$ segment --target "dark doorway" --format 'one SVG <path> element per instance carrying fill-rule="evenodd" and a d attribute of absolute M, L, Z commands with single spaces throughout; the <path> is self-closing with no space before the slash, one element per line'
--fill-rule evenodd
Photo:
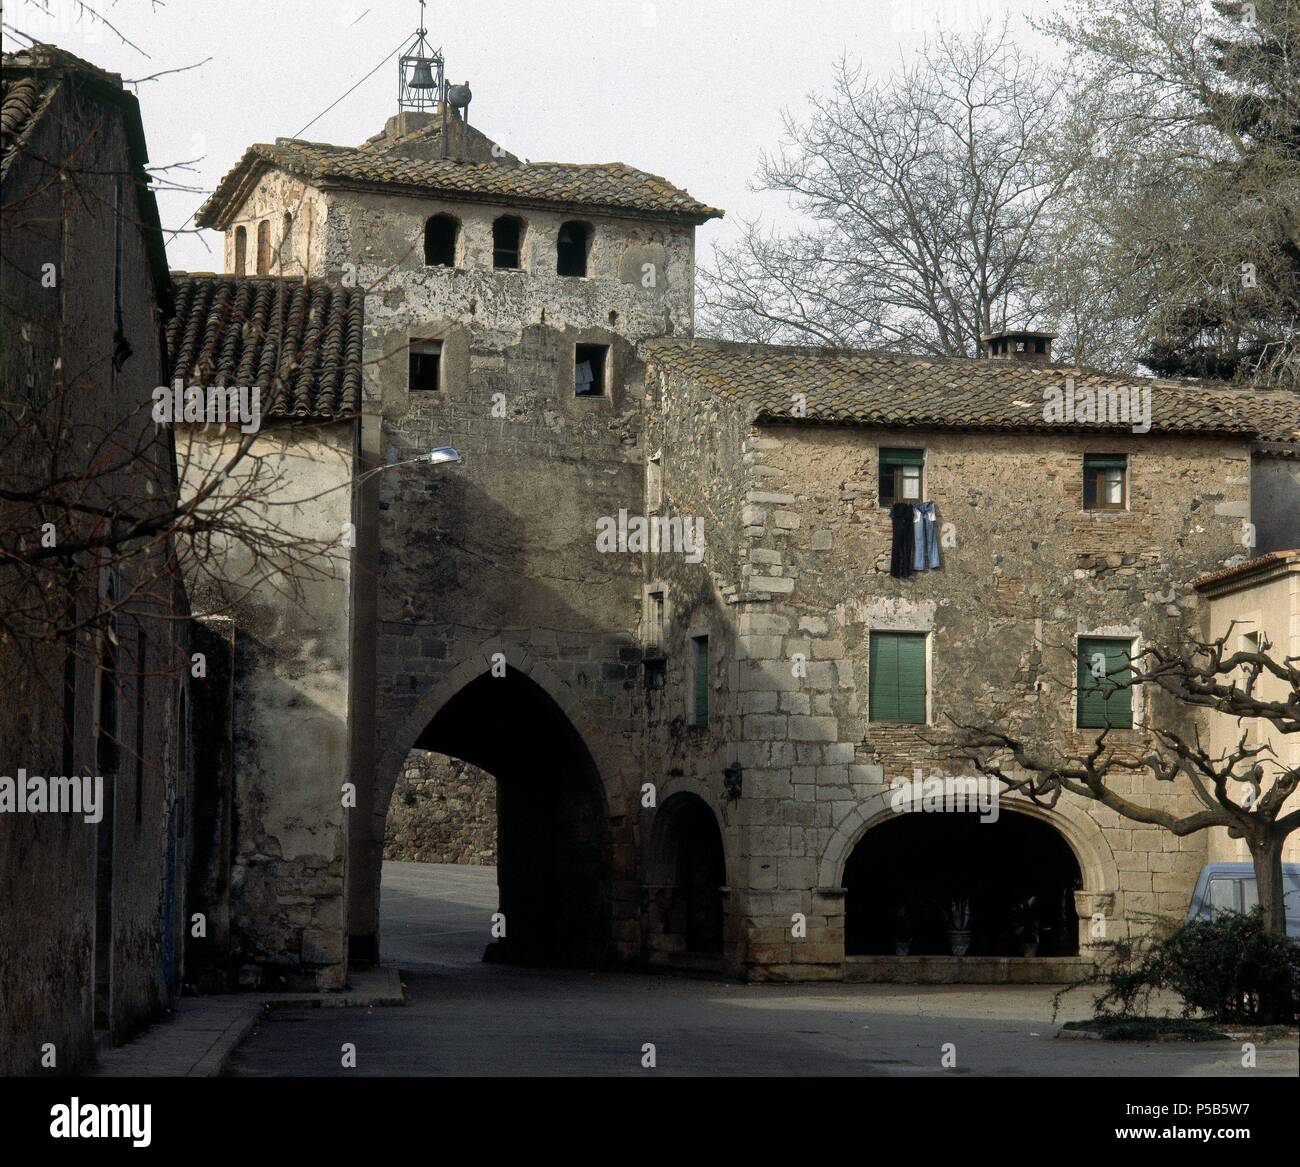
<path fill-rule="evenodd" d="M 659 949 L 691 955 L 721 956 L 724 946 L 726 867 L 721 833 L 713 810 L 697 795 L 682 793 L 670 797 L 661 808 L 652 844 L 659 873 L 655 877 L 660 919 L 651 921 L 651 929 L 661 934 Z"/>
<path fill-rule="evenodd" d="M 1078 922 L 1072 894 L 1083 885 L 1078 861 L 1060 833 L 1042 821 L 1003 810 L 996 822 L 982 822 L 976 813 L 909 813 L 887 820 L 865 833 L 844 868 L 846 955 L 950 955 L 950 931 L 964 901 L 969 910 L 970 956 L 1066 956 L 1078 953 Z"/>
<path fill-rule="evenodd" d="M 482 920 L 486 959 L 526 963 L 566 964 L 599 961 L 606 957 L 611 934 L 611 913 L 608 881 L 611 862 L 607 815 L 598 775 L 586 748 L 560 708 L 533 680 L 508 668 L 502 676 L 484 674 L 466 686 L 441 709 L 415 744 L 415 748 L 459 759 L 495 778 L 496 854 L 499 911 L 505 918 L 505 937 L 490 941 L 489 919 Z"/>

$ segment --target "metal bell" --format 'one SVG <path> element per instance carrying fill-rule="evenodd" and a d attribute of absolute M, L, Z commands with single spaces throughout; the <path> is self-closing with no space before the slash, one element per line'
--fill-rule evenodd
<path fill-rule="evenodd" d="M 437 88 L 437 83 L 433 76 L 431 69 L 431 63 L 427 60 L 416 60 L 414 70 L 408 83 L 408 87 L 412 89 L 429 90 Z"/>

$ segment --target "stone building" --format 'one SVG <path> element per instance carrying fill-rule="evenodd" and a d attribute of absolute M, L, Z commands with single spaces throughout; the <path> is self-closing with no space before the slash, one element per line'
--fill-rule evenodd
<path fill-rule="evenodd" d="M 137 101 L 119 78 L 52 46 L 38 45 L 0 61 L 0 122 L 3 128 L 0 295 L 3 402 L 0 406 L 0 526 L 5 532 L 5 564 L 0 577 L 0 674 L 5 688 L 0 721 L 0 1074 L 75 1073 L 88 1067 L 98 1046 L 120 1042 L 166 1007 L 181 992 L 190 809 L 187 601 L 165 531 L 178 488 L 172 432 L 150 420 L 151 395 L 165 371 L 162 329 L 171 293 Z M 37 549 L 65 550 L 54 559 L 40 559 Z"/>
<path fill-rule="evenodd" d="M 1100 914 L 1116 936 L 1142 912 L 1183 912 L 1206 840 L 1173 841 L 1090 806 L 1004 806 L 1000 823 L 971 832 L 969 817 L 894 814 L 890 782 L 940 764 L 949 716 L 1000 718 L 1059 747 L 1083 741 L 1098 695 L 1078 679 L 1078 659 L 1199 628 L 1198 577 L 1243 559 L 1248 522 L 1276 548 L 1299 545 L 1296 479 L 1284 463 L 1300 439 L 1296 396 L 1163 381 L 1137 387 L 1053 363 L 1046 333 L 992 336 L 986 360 L 952 361 L 693 341 L 694 230 L 720 212 L 632 166 L 523 162 L 466 122 L 467 89 L 439 83 L 439 106 L 404 109 L 360 147 L 286 139 L 250 146 L 198 214 L 198 225 L 224 231 L 227 275 L 178 278 L 232 289 L 222 307 L 193 310 L 183 327 L 215 354 L 270 332 L 250 323 L 255 287 L 301 288 L 301 306 L 260 357 L 225 363 L 223 375 L 273 384 L 272 369 L 339 365 L 360 376 L 355 407 L 330 414 L 351 516 L 330 589 L 307 607 L 264 595 L 252 627 L 237 616 L 232 636 L 257 642 L 235 679 L 261 695 L 229 777 L 245 824 L 230 921 L 250 981 L 263 973 L 334 988 L 352 964 L 378 959 L 379 877 L 388 804 L 412 748 L 452 756 L 496 778 L 499 902 L 509 924 L 500 955 L 519 960 L 618 960 L 721 968 L 746 977 L 1063 977 L 1074 967 L 1085 922 Z M 890 498 L 933 502 L 942 536 L 939 568 L 902 579 L 891 576 Z M 973 947 L 965 963 L 896 964 L 901 947 L 932 955 L 939 910 L 966 901 Z M 354 295 L 360 354 L 335 343 L 344 334 L 306 307 L 307 288 L 331 300 Z M 1113 739 L 1139 750 L 1149 722 L 1174 711 L 1131 707 Z M 666 520 L 671 549 L 649 552 L 628 533 L 649 516 Z M 316 463 L 319 426 L 284 424 L 282 439 Z M 1096 415 L 1096 402 L 1151 407 L 1150 422 Z M 305 700 L 331 727 L 326 737 L 296 736 Z M 460 450 L 461 465 L 435 467 L 426 455 L 442 445 Z M 181 361 L 176 376 L 217 376 Z M 309 387 L 299 421 L 316 422 Z"/>

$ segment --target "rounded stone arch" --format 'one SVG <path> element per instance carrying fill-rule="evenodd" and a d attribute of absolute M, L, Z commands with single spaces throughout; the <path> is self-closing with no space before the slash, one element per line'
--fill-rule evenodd
<path fill-rule="evenodd" d="M 1078 863 L 1086 894 L 1112 893 L 1119 888 L 1118 870 L 1112 851 L 1099 826 L 1082 805 L 1061 802 L 1055 809 L 1048 809 L 1021 797 L 1011 796 L 1000 799 L 999 809 L 1033 818 L 1055 829 L 1066 840 Z M 850 812 L 836 828 L 823 854 L 818 873 L 819 887 L 839 889 L 848 859 L 859 842 L 872 828 L 903 813 L 923 813 L 910 811 L 898 812 L 890 806 L 894 791 L 887 789 L 873 796 Z"/>
<path fill-rule="evenodd" d="M 726 826 L 707 786 L 696 778 L 680 776 L 672 779 L 657 791 L 657 805 L 651 813 L 649 827 L 644 836 L 644 876 L 648 883 L 663 882 L 663 877 L 670 875 L 670 857 L 667 846 L 676 817 L 688 806 L 702 804 L 710 813 L 717 830 L 723 853 L 727 884 L 734 887 L 733 858 L 726 845 Z"/>
<path fill-rule="evenodd" d="M 394 732 L 384 734 L 387 744 L 379 752 L 371 816 L 378 822 L 381 835 L 388 807 L 405 759 L 412 746 L 447 703 L 471 683 L 492 670 L 492 654 L 505 651 L 507 658 L 507 668 L 528 678 L 548 696 L 565 716 L 592 758 L 593 767 L 599 779 L 599 792 L 607 812 L 615 802 L 610 784 L 612 771 L 591 749 L 601 739 L 572 689 L 529 652 L 512 645 L 504 646 L 498 640 L 481 644 L 475 654 L 463 661 L 422 695 L 411 712 Z"/>
<path fill-rule="evenodd" d="M 659 801 L 645 839 L 643 922 L 646 954 L 651 963 L 724 959 L 728 926 L 728 894 L 731 886 L 727 852 L 720 815 L 702 784 L 688 779 Z"/>

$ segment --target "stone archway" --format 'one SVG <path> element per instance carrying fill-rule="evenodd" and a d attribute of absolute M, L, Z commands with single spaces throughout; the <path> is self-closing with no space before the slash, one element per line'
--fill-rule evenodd
<path fill-rule="evenodd" d="M 697 792 L 680 790 L 665 797 L 655 814 L 647 836 L 643 917 L 647 959 L 652 963 L 721 961 L 725 945 L 727 905 L 727 861 L 721 825 L 710 803 Z"/>
<path fill-rule="evenodd" d="M 464 760 L 496 778 L 498 834 L 497 879 L 505 933 L 490 949 L 491 958 L 530 963 L 565 963 L 598 960 L 606 957 L 611 933 L 610 888 L 611 854 L 607 800 L 599 772 L 579 733 L 557 701 L 526 672 L 508 667 L 500 675 L 480 670 L 441 703 L 408 743 L 389 742 L 389 753 L 413 747 Z M 376 782 L 369 843 L 361 855 L 378 895 L 384 824 L 396 774 Z M 489 941 L 489 920 L 483 920 L 484 944 Z"/>
<path fill-rule="evenodd" d="M 1091 921 L 1097 914 L 1112 919 L 1119 885 L 1119 872 L 1112 850 L 1096 821 L 1082 802 L 1064 799 L 1052 810 L 1019 796 L 1003 795 L 1000 800 L 1000 809 L 1043 822 L 1055 829 L 1068 845 L 1080 868 L 1082 887 L 1074 896 L 1080 951 L 1093 939 L 1089 931 Z M 860 840 L 876 826 L 899 815 L 892 807 L 893 790 L 884 789 L 853 809 L 837 826 L 823 853 L 818 870 L 818 886 L 842 894 L 844 872 L 849 859 Z"/>

